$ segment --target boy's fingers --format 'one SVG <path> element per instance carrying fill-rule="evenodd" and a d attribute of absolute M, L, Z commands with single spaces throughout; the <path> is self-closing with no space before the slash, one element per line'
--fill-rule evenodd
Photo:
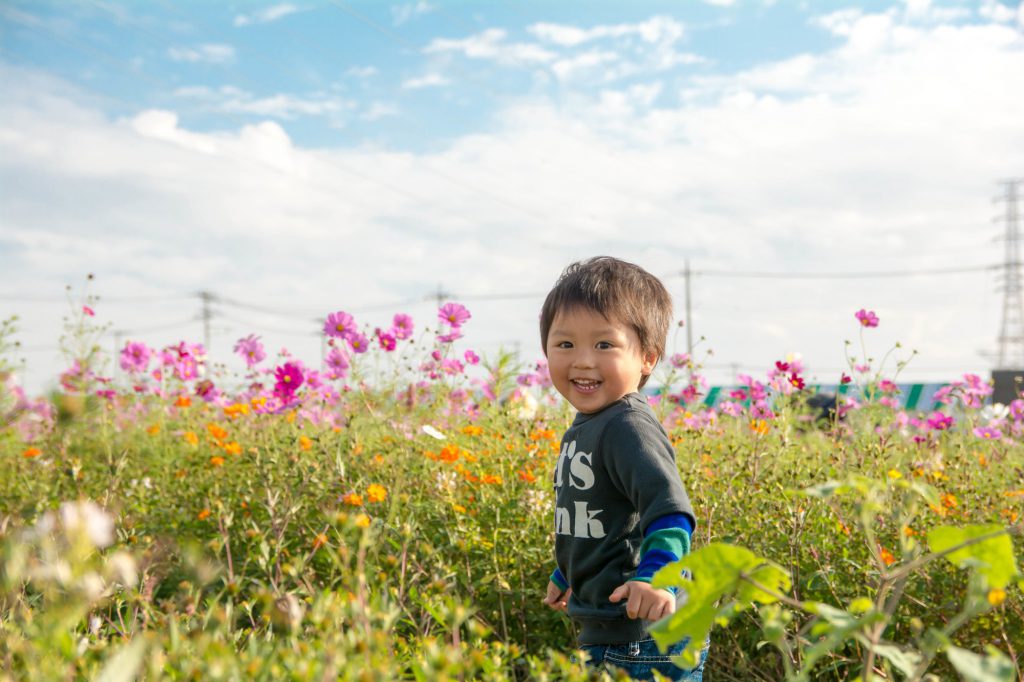
<path fill-rule="evenodd" d="M 625 583 L 616 588 L 609 596 L 609 601 L 616 603 L 629 594 L 629 587 L 628 583 Z"/>
<path fill-rule="evenodd" d="M 641 590 L 631 590 L 626 609 L 629 617 L 633 619 L 637 618 L 640 614 L 640 610 L 643 604 L 643 596 Z"/>

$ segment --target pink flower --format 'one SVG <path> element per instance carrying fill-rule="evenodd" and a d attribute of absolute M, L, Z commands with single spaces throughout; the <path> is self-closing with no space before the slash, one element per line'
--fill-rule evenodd
<path fill-rule="evenodd" d="M 926 422 L 928 428 L 938 431 L 946 430 L 952 427 L 955 421 L 952 415 L 947 415 L 938 411 L 934 411 L 928 418 Z"/>
<path fill-rule="evenodd" d="M 729 396 L 731 399 L 739 401 L 744 401 L 747 399 L 747 395 L 746 391 L 740 389 L 737 389 L 730 391 Z"/>
<path fill-rule="evenodd" d="M 463 336 L 462 332 L 460 327 L 453 326 L 449 334 L 439 335 L 437 338 L 438 341 L 442 343 L 451 343 Z"/>
<path fill-rule="evenodd" d="M 331 378 L 337 379 L 341 379 L 345 378 L 350 367 L 349 359 L 346 353 L 340 348 L 332 348 L 325 360 L 330 373 Z"/>
<path fill-rule="evenodd" d="M 358 332 L 353 332 L 347 338 L 348 344 L 354 352 L 358 354 L 367 352 L 369 349 L 369 341 L 366 336 Z"/>
<path fill-rule="evenodd" d="M 471 318 L 471 314 L 463 305 L 449 301 L 439 308 L 438 315 L 439 319 L 444 323 L 454 328 L 460 327 Z"/>
<path fill-rule="evenodd" d="M 248 368 L 252 368 L 261 361 L 267 357 L 263 346 L 258 336 L 250 334 L 249 336 L 239 339 L 233 348 L 234 352 L 240 355 L 246 363 Z"/>
<path fill-rule="evenodd" d="M 973 429 L 973 433 L 976 437 L 988 440 L 997 440 L 1001 439 L 1003 435 L 1001 431 L 997 428 L 989 426 L 990 427 L 978 427 Z"/>
<path fill-rule="evenodd" d="M 724 401 L 719 406 L 720 411 L 723 413 L 733 417 L 740 417 L 743 413 L 743 406 L 737 402 L 729 401 Z"/>
<path fill-rule="evenodd" d="M 870 364 L 858 364 L 853 367 L 855 371 L 862 374 L 867 373 L 871 370 Z"/>
<path fill-rule="evenodd" d="M 797 373 L 793 372 L 789 377 L 788 380 L 791 385 L 798 390 L 802 390 L 805 386 L 805 381 Z"/>
<path fill-rule="evenodd" d="M 274 391 L 274 395 L 284 402 L 289 402 L 303 382 L 304 378 L 301 367 L 296 363 L 289 362 L 276 368 L 274 373 L 276 381 Z"/>
<path fill-rule="evenodd" d="M 463 373 L 464 369 L 464 364 L 455 358 L 441 360 L 441 369 L 446 373 L 451 375 Z"/>
<path fill-rule="evenodd" d="M 394 315 L 393 320 L 392 334 L 399 340 L 404 340 L 412 337 L 414 327 L 412 317 L 406 314 L 399 313 Z"/>
<path fill-rule="evenodd" d="M 879 323 L 879 319 L 874 311 L 868 311 L 864 309 L 860 309 L 855 313 L 855 317 L 863 327 L 872 328 L 877 327 Z"/>
<path fill-rule="evenodd" d="M 899 392 L 898 386 L 892 381 L 887 379 L 883 379 L 883 380 L 879 382 L 878 387 L 881 392 L 888 394 L 894 394 Z"/>
<path fill-rule="evenodd" d="M 395 350 L 397 344 L 396 337 L 390 333 L 382 332 L 378 327 L 375 332 L 378 342 L 381 348 L 389 352 Z"/>
<path fill-rule="evenodd" d="M 683 369 L 688 365 L 690 358 L 688 354 L 684 353 L 676 353 L 671 356 L 670 361 L 671 366 L 676 369 Z"/>
<path fill-rule="evenodd" d="M 323 330 L 328 337 L 347 338 L 358 332 L 354 318 L 343 310 L 328 314 Z"/>
<path fill-rule="evenodd" d="M 476 365 L 480 362 L 480 358 L 474 351 L 470 349 L 465 351 L 464 356 L 466 363 L 472 365 Z"/>
<path fill-rule="evenodd" d="M 152 355 L 152 350 L 142 342 L 127 342 L 120 355 L 120 367 L 126 371 L 131 373 L 142 372 L 146 371 Z"/>
<path fill-rule="evenodd" d="M 848 375 L 842 372 L 840 380 L 840 384 L 849 384 L 852 380 L 852 378 Z"/>
<path fill-rule="evenodd" d="M 82 312 L 87 316 L 93 317 L 95 314 L 94 310 L 90 307 L 86 305 L 82 305 Z"/>
<path fill-rule="evenodd" d="M 779 361 L 775 361 L 775 366 L 777 371 L 783 373 L 787 372 L 790 368 L 790 365 L 787 363 Z"/>

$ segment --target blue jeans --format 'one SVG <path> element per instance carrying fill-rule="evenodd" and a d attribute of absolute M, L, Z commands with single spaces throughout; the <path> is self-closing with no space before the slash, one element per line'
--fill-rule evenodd
<path fill-rule="evenodd" d="M 659 651 L 653 638 L 648 638 L 639 641 L 613 645 L 586 645 L 580 648 L 590 656 L 587 665 L 597 669 L 606 668 L 613 673 L 615 668 L 623 669 L 633 680 L 651 680 L 655 670 L 669 679 L 688 682 L 702 682 L 704 664 L 708 654 L 709 645 L 707 642 L 700 653 L 699 664 L 693 669 L 681 669 L 673 663 L 671 657 L 680 655 L 688 642 L 688 638 L 675 644 L 664 655 Z"/>

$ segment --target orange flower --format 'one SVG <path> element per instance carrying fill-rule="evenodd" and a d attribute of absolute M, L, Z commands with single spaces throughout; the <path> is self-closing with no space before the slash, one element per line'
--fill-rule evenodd
<path fill-rule="evenodd" d="M 218 467 L 222 466 L 225 462 L 225 458 L 220 456 L 212 456 L 209 461 L 214 467 Z"/>
<path fill-rule="evenodd" d="M 502 484 L 503 482 L 502 478 L 499 476 L 487 474 L 481 478 L 481 483 L 488 484 Z"/>
<path fill-rule="evenodd" d="M 387 491 L 383 486 L 376 484 L 371 484 L 367 489 L 367 500 L 372 503 L 385 501 L 387 495 Z"/>
<path fill-rule="evenodd" d="M 265 408 L 267 401 L 267 397 L 255 397 L 250 400 L 250 405 L 255 409 Z"/>
<path fill-rule="evenodd" d="M 319 533 L 314 539 L 312 544 L 313 550 L 317 550 L 325 544 L 327 543 L 328 539 L 325 533 Z"/>
<path fill-rule="evenodd" d="M 355 525 L 361 528 L 365 528 L 369 527 L 370 523 L 370 517 L 365 514 L 360 514 L 355 517 Z"/>
<path fill-rule="evenodd" d="M 958 503 L 957 499 L 952 493 L 947 493 L 942 496 L 941 500 L 944 507 L 948 509 L 953 509 L 958 507 Z"/>
<path fill-rule="evenodd" d="M 243 452 L 240 444 L 235 441 L 230 441 L 232 442 L 227 443 L 222 446 L 224 451 L 228 454 L 233 455 L 239 455 Z"/>
<path fill-rule="evenodd" d="M 886 566 L 892 565 L 896 560 L 893 554 L 887 549 L 883 547 L 879 548 L 880 557 L 883 562 Z"/>
<path fill-rule="evenodd" d="M 211 515 L 211 511 L 207 508 L 205 508 L 197 514 L 197 519 L 201 521 L 207 519 Z"/>
<path fill-rule="evenodd" d="M 223 411 L 226 417 L 230 419 L 236 419 L 242 415 L 249 413 L 249 405 L 242 403 L 236 403 L 224 407 Z"/>
<path fill-rule="evenodd" d="M 455 512 L 460 513 L 466 513 L 466 507 L 456 503 L 452 503 L 452 508 Z"/>
<path fill-rule="evenodd" d="M 191 431 L 187 431 L 182 434 L 183 441 L 184 440 L 191 445 L 194 446 L 198 445 L 199 440 L 198 435 Z"/>
<path fill-rule="evenodd" d="M 1005 590 L 1000 588 L 994 588 L 987 593 L 987 600 L 993 607 L 998 606 L 1004 602 L 1007 595 Z"/>
<path fill-rule="evenodd" d="M 759 435 L 765 435 L 769 432 L 770 428 L 769 422 L 767 420 L 759 419 L 754 419 L 750 421 L 749 427 L 751 431 Z"/>
<path fill-rule="evenodd" d="M 545 440 L 553 440 L 557 438 L 557 435 L 555 431 L 551 429 L 538 429 L 533 431 L 529 434 L 529 438 L 534 441 Z"/>
<path fill-rule="evenodd" d="M 312 448 L 313 442 L 309 437 L 303 435 L 299 437 L 298 443 L 300 447 L 303 451 L 307 451 Z"/>
<path fill-rule="evenodd" d="M 180 395 L 174 403 L 176 407 L 181 408 L 185 408 L 190 407 L 192 403 L 190 397 L 184 395 Z"/>
<path fill-rule="evenodd" d="M 22 452 L 22 457 L 29 459 L 36 457 L 42 454 L 42 452 L 39 448 L 33 447 L 29 447 Z"/>
<path fill-rule="evenodd" d="M 481 426 L 475 425 L 467 425 L 461 429 L 462 433 L 466 435 L 472 436 L 476 436 L 482 434 L 483 430 Z"/>
<path fill-rule="evenodd" d="M 362 496 L 356 493 L 349 493 L 342 498 L 343 503 L 350 506 L 363 506 L 363 500 Z"/>
<path fill-rule="evenodd" d="M 207 429 L 210 434 L 215 440 L 219 441 L 225 439 L 228 435 L 227 431 L 218 425 L 214 423 L 207 424 Z"/>
<path fill-rule="evenodd" d="M 146 432 L 151 435 L 157 435 L 160 431 L 160 427 L 158 424 L 154 424 L 147 428 L 146 427 Z"/>
<path fill-rule="evenodd" d="M 520 479 L 528 483 L 532 483 L 536 481 L 536 477 L 531 471 L 523 469 L 525 470 L 519 470 L 517 473 Z"/>
<path fill-rule="evenodd" d="M 1024 489 L 1018 489 L 1020 490 L 1009 491 L 1004 493 L 1005 496 L 1010 497 L 1024 496 Z"/>
<path fill-rule="evenodd" d="M 455 462 L 459 457 L 459 449 L 455 446 L 451 444 L 447 444 L 441 451 L 437 458 L 445 462 Z"/>
<path fill-rule="evenodd" d="M 179 479 L 180 479 L 184 478 L 187 474 L 187 473 L 185 469 L 179 469 L 179 470 L 175 472 L 175 477 Z"/>

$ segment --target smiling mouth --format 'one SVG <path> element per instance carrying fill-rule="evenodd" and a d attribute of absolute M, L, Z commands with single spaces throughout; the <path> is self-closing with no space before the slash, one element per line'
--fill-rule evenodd
<path fill-rule="evenodd" d="M 577 390 L 584 393 L 589 393 L 597 390 L 601 383 L 600 381 L 591 379 L 571 379 L 570 381 Z"/>

